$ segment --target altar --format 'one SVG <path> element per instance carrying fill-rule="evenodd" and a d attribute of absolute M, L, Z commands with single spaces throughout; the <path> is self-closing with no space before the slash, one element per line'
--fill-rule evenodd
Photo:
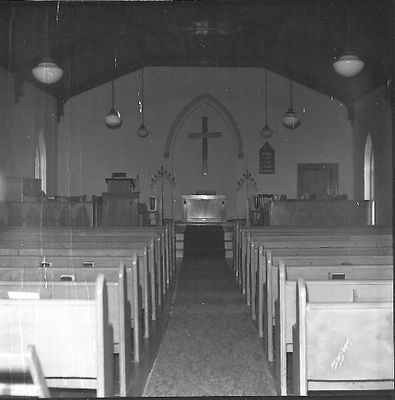
<path fill-rule="evenodd" d="M 182 195 L 182 221 L 188 223 L 220 223 L 226 221 L 226 195 L 221 195 L 197 194 L 191 195 Z"/>

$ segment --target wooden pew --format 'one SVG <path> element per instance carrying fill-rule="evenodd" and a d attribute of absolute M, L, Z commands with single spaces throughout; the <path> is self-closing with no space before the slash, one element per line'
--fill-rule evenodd
<path fill-rule="evenodd" d="M 142 319 L 141 290 L 138 283 L 138 275 L 139 273 L 137 257 L 131 260 L 119 258 L 107 258 L 102 261 L 99 266 L 92 268 L 74 267 L 69 265 L 82 265 L 81 259 L 77 258 L 76 262 L 67 257 L 56 259 L 54 266 L 45 269 L 39 268 L 32 268 L 31 265 L 36 265 L 37 259 L 29 257 L 22 260 L 22 264 L 18 266 L 6 267 L 0 267 L 0 282 L 6 281 L 26 287 L 29 282 L 36 282 L 44 288 L 47 286 L 49 290 L 54 286 L 61 284 L 72 284 L 74 288 L 81 287 L 86 294 L 85 286 L 91 284 L 96 281 L 98 274 L 104 274 L 109 287 L 109 282 L 119 282 L 119 273 L 114 266 L 114 263 L 125 265 L 127 290 L 126 291 L 127 301 L 129 305 L 128 325 L 133 328 L 133 339 L 134 361 L 139 363 L 140 359 L 142 334 L 141 323 Z M 114 327 L 114 343 L 117 343 L 117 338 L 116 323 L 118 320 L 116 291 L 109 291 L 108 301 L 109 305 L 109 318 Z M 23 267 L 25 261 L 29 267 Z"/>
<path fill-rule="evenodd" d="M 259 286 L 258 291 L 263 291 L 258 295 L 259 300 L 258 307 L 259 318 L 257 323 L 265 325 L 263 335 L 266 339 L 265 346 L 267 350 L 268 361 L 273 361 L 273 327 L 276 323 L 274 310 L 275 302 L 278 297 L 278 284 L 277 280 L 278 274 L 278 263 L 283 257 L 287 265 L 290 269 L 293 265 L 298 265 L 302 262 L 306 265 L 311 265 L 312 261 L 316 262 L 315 268 L 329 266 L 335 267 L 326 271 L 332 275 L 327 275 L 327 279 L 332 279 L 335 273 L 344 273 L 345 279 L 355 279 L 358 275 L 360 265 L 367 265 L 372 269 L 371 276 L 375 279 L 390 279 L 392 275 L 393 265 L 393 258 L 389 256 L 361 256 L 360 251 L 354 252 L 344 255 L 347 249 L 340 249 L 337 254 L 330 249 L 316 249 L 314 252 L 306 250 L 306 255 L 302 257 L 303 250 L 296 255 L 291 257 L 287 248 L 284 250 L 276 250 L 276 256 L 274 256 L 270 250 L 267 252 L 266 263 L 261 274 L 266 274 L 266 279 L 262 286 Z"/>
<path fill-rule="evenodd" d="M 392 247 L 392 227 L 388 226 L 368 226 L 364 227 L 353 228 L 345 227 L 326 227 L 322 228 L 312 227 L 271 227 L 249 228 L 239 228 L 239 234 L 235 234 L 240 246 L 235 252 L 241 254 L 236 269 L 241 270 L 248 257 L 251 250 L 251 246 L 254 240 L 265 245 L 265 242 L 280 242 L 291 238 L 295 241 L 310 238 L 316 242 L 321 239 L 329 240 L 333 241 L 337 239 L 346 242 L 350 242 L 350 246 L 356 246 L 362 240 L 372 240 L 372 247 Z M 325 241 L 321 244 L 326 245 Z M 367 247 L 365 242 L 364 247 Z"/>
<path fill-rule="evenodd" d="M 107 285 L 108 307 L 109 322 L 113 328 L 114 353 L 119 354 L 120 395 L 126 397 L 127 389 L 127 385 L 131 375 L 130 369 L 131 365 L 132 348 L 131 343 L 131 321 L 130 317 L 132 308 L 128 300 L 126 269 L 123 263 L 121 263 L 117 272 L 109 271 L 105 275 Z M 41 298 L 60 299 L 75 299 L 86 300 L 94 297 L 95 293 L 95 280 L 98 274 L 93 274 L 89 277 L 85 272 L 85 281 L 79 281 L 75 280 L 67 281 L 52 280 L 47 278 L 44 283 L 35 275 L 23 280 L 8 280 L 0 279 L 0 298 L 5 299 L 11 295 L 36 294 Z M 136 263 L 132 268 L 131 274 L 136 274 Z M 134 357 L 139 354 L 139 343 Z M 72 276 L 75 278 L 79 275 Z"/>
<path fill-rule="evenodd" d="M 307 395 L 309 391 L 352 390 L 394 390 L 394 375 L 393 364 L 394 356 L 393 333 L 393 299 L 386 301 L 365 301 L 331 302 L 310 302 L 309 286 L 303 279 L 299 279 L 297 285 L 297 312 L 296 323 L 293 329 L 293 358 L 294 394 L 301 396 Z M 337 286 L 340 282 L 329 282 Z"/>
<path fill-rule="evenodd" d="M 298 249 L 294 252 L 288 249 L 264 250 L 263 245 L 258 248 L 254 248 L 253 263 L 254 266 L 251 272 L 251 290 L 252 296 L 256 295 L 255 290 L 255 286 L 257 283 L 258 289 L 262 289 L 267 280 L 267 285 L 275 291 L 277 288 L 276 282 L 277 272 L 271 270 L 279 265 L 279 259 L 283 259 L 288 265 L 327 265 L 330 257 L 329 264 L 338 265 L 361 265 L 365 264 L 372 265 L 387 265 L 392 264 L 393 258 L 391 255 L 384 255 L 370 254 L 369 249 L 355 250 L 346 248 L 342 249 Z M 268 279 L 268 276 L 272 276 L 272 280 Z"/>
<path fill-rule="evenodd" d="M 94 240 L 98 241 L 102 240 L 112 242 L 129 240 L 130 237 L 153 238 L 155 245 L 155 252 L 160 259 L 164 273 L 163 278 L 163 288 L 167 288 L 165 284 L 173 275 L 175 266 L 174 241 L 174 222 L 168 220 L 163 227 L 122 227 L 112 228 L 108 227 L 92 228 L 36 228 L 30 227 L 25 229 L 14 227 L 0 228 L 0 243 L 6 240 L 11 240 L 16 239 L 21 241 L 20 246 L 25 241 L 35 242 L 34 246 L 42 247 L 42 243 L 49 243 L 59 241 L 66 243 L 70 248 L 74 241 L 89 240 Z"/>
<path fill-rule="evenodd" d="M 394 253 L 392 243 L 379 246 L 369 240 L 357 242 L 358 241 L 340 241 L 337 239 L 333 240 L 330 238 L 320 241 L 312 241 L 308 238 L 294 242 L 292 237 L 286 241 L 274 243 L 268 242 L 263 243 L 259 242 L 254 242 L 251 246 L 251 250 L 247 254 L 247 258 L 242 271 L 244 293 L 247 295 L 247 304 L 249 305 L 251 293 L 250 288 L 252 274 L 257 272 L 257 263 L 255 249 L 262 245 L 265 252 L 270 250 L 274 255 L 279 249 L 282 255 L 288 255 L 293 256 L 304 255 L 314 255 L 316 250 L 325 250 L 328 254 L 357 255 L 386 255 L 390 256 Z M 324 241 L 327 244 L 323 245 Z"/>
<path fill-rule="evenodd" d="M 391 234 L 377 235 L 365 235 L 361 233 L 350 237 L 342 233 L 335 235 L 332 231 L 328 236 L 323 232 L 319 234 L 306 233 L 297 235 L 292 235 L 288 236 L 285 234 L 281 236 L 272 237 L 261 236 L 257 234 L 252 235 L 248 234 L 245 239 L 244 253 L 242 255 L 242 260 L 240 273 L 243 292 L 246 296 L 247 304 L 250 305 L 250 295 L 251 273 L 257 270 L 257 264 L 255 256 L 256 249 L 262 245 L 266 251 L 277 249 L 288 250 L 290 255 L 299 255 L 302 248 L 304 252 L 314 252 L 314 249 L 325 248 L 335 253 L 338 248 L 346 249 L 347 253 L 350 254 L 360 249 L 360 254 L 383 255 L 392 255 L 393 247 Z"/>
<path fill-rule="evenodd" d="M 291 226 L 293 227 L 285 226 L 249 227 L 243 227 L 239 224 L 236 224 L 234 236 L 237 247 L 235 251 L 236 257 L 236 264 L 235 268 L 237 273 L 240 273 L 243 262 L 245 262 L 247 255 L 247 247 L 249 247 L 251 237 L 259 237 L 268 239 L 276 237 L 288 236 L 292 236 L 295 238 L 308 235 L 313 236 L 317 236 L 325 234 L 327 236 L 341 236 L 349 241 L 351 237 L 357 237 L 361 235 L 368 235 L 372 236 L 379 235 L 388 235 L 392 238 L 392 226 L 388 225 L 382 226 L 350 227 L 335 227 Z"/>
<path fill-rule="evenodd" d="M 355 256 L 368 257 L 368 261 L 362 260 L 358 262 L 359 264 L 373 263 L 377 264 L 375 258 L 383 260 L 383 255 L 387 255 L 389 259 L 392 254 L 392 247 L 382 247 L 378 248 L 374 247 L 348 247 L 346 241 L 343 247 L 330 247 L 334 244 L 328 239 L 326 247 L 308 247 L 310 242 L 306 243 L 306 248 L 302 247 L 304 242 L 299 242 L 300 247 L 288 248 L 291 244 L 286 243 L 284 248 L 279 245 L 272 247 L 266 246 L 253 244 L 251 258 L 243 273 L 246 277 L 242 280 L 245 287 L 243 291 L 247 297 L 247 304 L 254 306 L 253 300 L 256 294 L 255 289 L 259 268 L 263 266 L 263 277 L 264 281 L 267 274 L 266 269 L 266 265 L 270 266 L 274 259 L 280 257 L 292 257 L 296 258 L 309 256 L 314 257 L 319 257 L 332 255 L 339 259 L 339 263 L 350 264 L 349 259 L 352 257 L 356 263 Z M 254 309 L 252 309 L 253 317 L 254 320 Z"/>
<path fill-rule="evenodd" d="M 171 274 L 166 254 L 170 251 L 165 245 L 163 236 L 165 231 L 157 228 L 147 232 L 143 227 L 136 231 L 131 229 L 111 229 L 106 228 L 76 229 L 56 229 L 46 228 L 38 229 L 30 228 L 26 233 L 18 229 L 14 230 L 0 230 L 0 237 L 4 236 L 0 244 L 0 254 L 10 254 L 11 249 L 23 250 L 20 254 L 27 255 L 29 250 L 41 249 L 41 255 L 54 254 L 54 249 L 62 249 L 69 252 L 68 255 L 79 254 L 78 251 L 82 249 L 99 249 L 96 254 L 103 255 L 103 248 L 111 249 L 104 254 L 110 256 L 118 250 L 127 248 L 138 249 L 145 249 L 146 254 L 141 254 L 147 264 L 151 282 L 152 310 L 153 319 L 156 319 L 156 304 L 161 305 L 162 297 L 166 292 Z M 158 235 L 162 231 L 162 236 Z"/>
<path fill-rule="evenodd" d="M 150 331 L 150 319 L 156 320 L 156 298 L 155 293 L 156 283 L 155 279 L 154 266 L 150 263 L 149 252 L 145 246 L 139 244 L 136 249 L 107 249 L 104 244 L 99 248 L 92 249 L 82 246 L 79 248 L 68 251 L 61 248 L 47 250 L 44 257 L 40 249 L 24 249 L 20 250 L 10 249 L 0 249 L 0 266 L 15 267 L 19 266 L 36 268 L 43 262 L 53 267 L 66 267 L 98 265 L 106 267 L 113 267 L 119 264 L 120 261 L 124 261 L 127 267 L 131 266 L 132 260 L 137 254 L 139 262 L 139 280 L 142 291 L 144 318 L 144 337 L 149 339 Z"/>
<path fill-rule="evenodd" d="M 113 346 L 112 329 L 108 319 L 108 311 L 106 283 L 103 275 L 99 275 L 96 284 L 95 298 L 90 300 L 34 299 L 15 300 L 5 299 L 0 299 L 0 352 L 23 352 L 26 346 L 30 344 L 35 346 L 39 355 L 43 371 L 48 387 L 95 389 L 98 397 L 108 397 L 113 395 Z"/>
<path fill-rule="evenodd" d="M 45 398 L 49 398 L 50 394 L 43 374 L 41 364 L 34 345 L 27 345 L 25 353 L 11 353 L 9 352 L 0 354 L 0 375 L 8 379 L 4 382 L 0 382 L 0 396 L 14 397 L 15 396 L 24 396 Z M 21 383 L 14 381 L 14 377 L 22 374 L 29 374 L 32 380 L 31 384 L 25 382 Z"/>
<path fill-rule="evenodd" d="M 323 266 L 325 267 L 301 266 L 287 269 L 285 265 L 281 262 L 278 271 L 278 291 L 279 295 L 275 305 L 276 320 L 274 346 L 274 368 L 278 392 L 282 397 L 287 395 L 286 379 L 287 373 L 287 353 L 293 352 L 292 333 L 292 328 L 296 321 L 296 283 L 298 278 L 304 278 L 310 285 L 310 295 L 316 298 L 318 291 L 319 300 L 324 299 L 327 301 L 353 301 L 356 294 L 361 298 L 379 299 L 388 301 L 392 298 L 393 288 L 392 280 L 375 280 L 375 271 L 370 269 L 369 266 L 352 266 L 356 269 L 349 275 L 351 280 L 355 274 L 359 280 L 339 281 L 339 285 L 334 288 L 333 281 L 325 281 L 327 278 L 328 271 L 338 271 L 339 266 Z M 392 266 L 388 268 L 392 274 Z M 349 273 L 346 269 L 345 274 Z"/>

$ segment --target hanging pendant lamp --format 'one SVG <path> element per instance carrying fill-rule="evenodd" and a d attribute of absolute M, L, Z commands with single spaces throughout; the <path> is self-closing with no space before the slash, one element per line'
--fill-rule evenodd
<path fill-rule="evenodd" d="M 139 103 L 139 111 L 141 115 L 141 123 L 139 128 L 137 132 L 137 134 L 140 138 L 144 138 L 148 136 L 149 136 L 149 132 L 147 128 L 145 127 L 144 122 L 144 68 L 142 68 L 141 71 L 141 99 Z"/>
<path fill-rule="evenodd" d="M 267 138 L 271 137 L 273 134 L 273 132 L 268 125 L 267 121 L 268 117 L 267 104 L 267 71 L 265 68 L 265 124 L 260 133 L 262 137 Z"/>
<path fill-rule="evenodd" d="M 350 5 L 348 5 L 346 19 L 347 17 L 347 26 L 346 49 L 342 56 L 334 60 L 333 67 L 337 73 L 345 77 L 352 77 L 358 74 L 363 68 L 365 63 L 353 52 L 349 50 L 349 46 L 351 37 L 350 28 L 351 25 L 350 16 L 352 16 L 352 12 L 350 9 Z"/>
<path fill-rule="evenodd" d="M 363 68 L 365 63 L 354 53 L 349 51 L 345 51 L 345 53 L 334 62 L 333 66 L 336 72 L 341 75 L 345 77 L 352 77 L 358 74 Z"/>
<path fill-rule="evenodd" d="M 119 110 L 115 110 L 115 105 L 114 107 L 115 99 L 115 86 L 114 77 L 111 82 L 112 86 L 112 106 L 108 114 L 106 114 L 104 118 L 106 126 L 112 129 L 114 129 L 119 128 L 122 124 L 122 119 Z M 115 73 L 117 60 L 115 56 L 114 59 L 114 75 Z"/>
<path fill-rule="evenodd" d="M 58 66 L 51 58 L 49 55 L 48 42 L 50 33 L 48 28 L 49 24 L 49 9 L 46 16 L 46 37 L 44 37 L 44 41 L 46 45 L 45 56 L 42 60 L 37 66 L 32 69 L 32 73 L 35 78 L 41 83 L 49 85 L 55 83 L 60 80 L 63 74 L 63 69 Z M 56 27 L 59 23 L 59 18 L 60 4 L 61 3 L 57 2 L 56 21 Z"/>
<path fill-rule="evenodd" d="M 300 124 L 300 120 L 296 114 L 293 109 L 293 86 L 292 81 L 293 80 L 289 79 L 289 87 L 290 103 L 289 107 L 287 111 L 284 115 L 282 121 L 285 127 L 289 129 L 295 129 Z"/>
<path fill-rule="evenodd" d="M 52 84 L 60 80 L 63 74 L 63 70 L 54 62 L 49 57 L 45 57 L 37 66 L 32 69 L 33 76 L 40 82 L 46 84 Z"/>

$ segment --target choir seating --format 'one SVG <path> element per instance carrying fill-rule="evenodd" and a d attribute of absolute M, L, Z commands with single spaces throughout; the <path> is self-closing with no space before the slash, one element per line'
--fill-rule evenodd
<path fill-rule="evenodd" d="M 80 277 L 77 271 L 73 271 L 74 275 L 61 275 L 61 278 L 69 277 L 74 279 L 61 280 L 47 279 L 44 281 L 36 274 L 29 274 L 29 269 L 22 279 L 19 273 L 23 271 L 12 271 L 8 273 L 8 277 L 17 278 L 13 280 L 7 279 L 6 273 L 0 269 L 0 298 L 4 299 L 36 294 L 39 298 L 46 299 L 72 299 L 87 300 L 95 297 L 95 286 L 98 273 L 88 274 L 85 271 L 84 281 L 75 279 Z M 128 293 L 126 275 L 126 268 L 121 261 L 118 271 L 112 270 L 104 274 L 107 285 L 108 310 L 109 322 L 113 328 L 114 353 L 119 354 L 120 395 L 126 396 L 127 390 L 127 383 L 130 377 L 130 370 L 132 353 L 131 336 L 131 321 L 130 317 L 132 308 L 128 300 Z M 135 274 L 135 280 L 137 277 L 136 271 L 137 267 L 135 262 L 131 274 Z M 135 352 L 135 359 L 138 358 L 139 350 L 139 343 L 137 343 L 137 348 Z M 139 320 L 135 326 L 136 334 L 139 330 Z M 133 300 L 136 308 L 137 299 Z"/>
<path fill-rule="evenodd" d="M 13 353 L 24 352 L 27 345 L 34 345 L 39 355 L 43 371 L 48 387 L 77 388 L 84 388 L 95 389 L 98 397 L 108 397 L 113 395 L 113 338 L 112 327 L 108 319 L 107 286 L 103 275 L 99 275 L 96 282 L 95 297 L 89 300 L 65 299 L 0 299 L 0 353 L 9 352 Z"/>
<path fill-rule="evenodd" d="M 297 283 L 296 322 L 293 329 L 294 356 L 293 357 L 294 393 L 300 397 L 314 391 L 363 390 L 394 390 L 394 372 L 393 365 L 394 355 L 393 332 L 393 300 L 392 295 L 388 298 L 381 296 L 377 297 L 377 290 L 373 290 L 373 296 L 366 290 L 361 295 L 358 288 L 353 291 L 353 296 L 336 301 L 336 293 L 332 287 L 332 298 L 324 299 L 320 298 L 321 289 L 314 294 L 310 293 L 310 283 L 300 278 Z M 324 282 L 338 288 L 341 282 Z"/>
<path fill-rule="evenodd" d="M 292 334 L 292 328 L 296 321 L 296 284 L 298 277 L 306 280 L 310 286 L 309 301 L 314 301 L 319 295 L 319 301 L 334 302 L 353 301 L 356 295 L 363 298 L 390 300 L 393 292 L 392 275 L 392 266 L 387 267 L 385 273 L 389 279 L 376 280 L 378 272 L 370 266 L 352 266 L 356 269 L 350 273 L 349 280 L 339 281 L 327 281 L 327 274 L 330 267 L 318 268 L 314 266 L 303 266 L 288 268 L 281 261 L 278 271 L 278 298 L 275 305 L 276 322 L 274 344 L 274 368 L 279 394 L 283 396 L 287 395 L 287 353 L 292 353 L 293 349 Z M 339 266 L 335 266 L 332 271 L 339 271 Z M 358 280 L 353 280 L 353 275 L 358 276 Z M 344 274 L 350 272 L 345 269 Z"/>

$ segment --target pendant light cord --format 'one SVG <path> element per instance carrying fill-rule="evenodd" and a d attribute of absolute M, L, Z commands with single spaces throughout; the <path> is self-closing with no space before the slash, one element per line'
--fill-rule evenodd
<path fill-rule="evenodd" d="M 114 110 L 115 100 L 115 79 L 113 74 L 112 85 L 112 107 Z M 117 59 L 115 55 L 114 58 L 114 75 L 117 67 Z"/>
<path fill-rule="evenodd" d="M 115 88 L 114 79 L 112 79 L 112 107 L 114 110 L 115 96 Z"/>
<path fill-rule="evenodd" d="M 141 124 L 144 125 L 144 66 L 141 71 L 141 81 L 142 85 L 141 90 Z"/>
<path fill-rule="evenodd" d="M 267 69 L 265 69 L 265 125 L 267 125 L 268 116 L 267 105 Z"/>
<path fill-rule="evenodd" d="M 289 85 L 290 101 L 290 109 L 293 109 L 293 86 L 292 81 L 293 80 L 289 79 Z"/>

